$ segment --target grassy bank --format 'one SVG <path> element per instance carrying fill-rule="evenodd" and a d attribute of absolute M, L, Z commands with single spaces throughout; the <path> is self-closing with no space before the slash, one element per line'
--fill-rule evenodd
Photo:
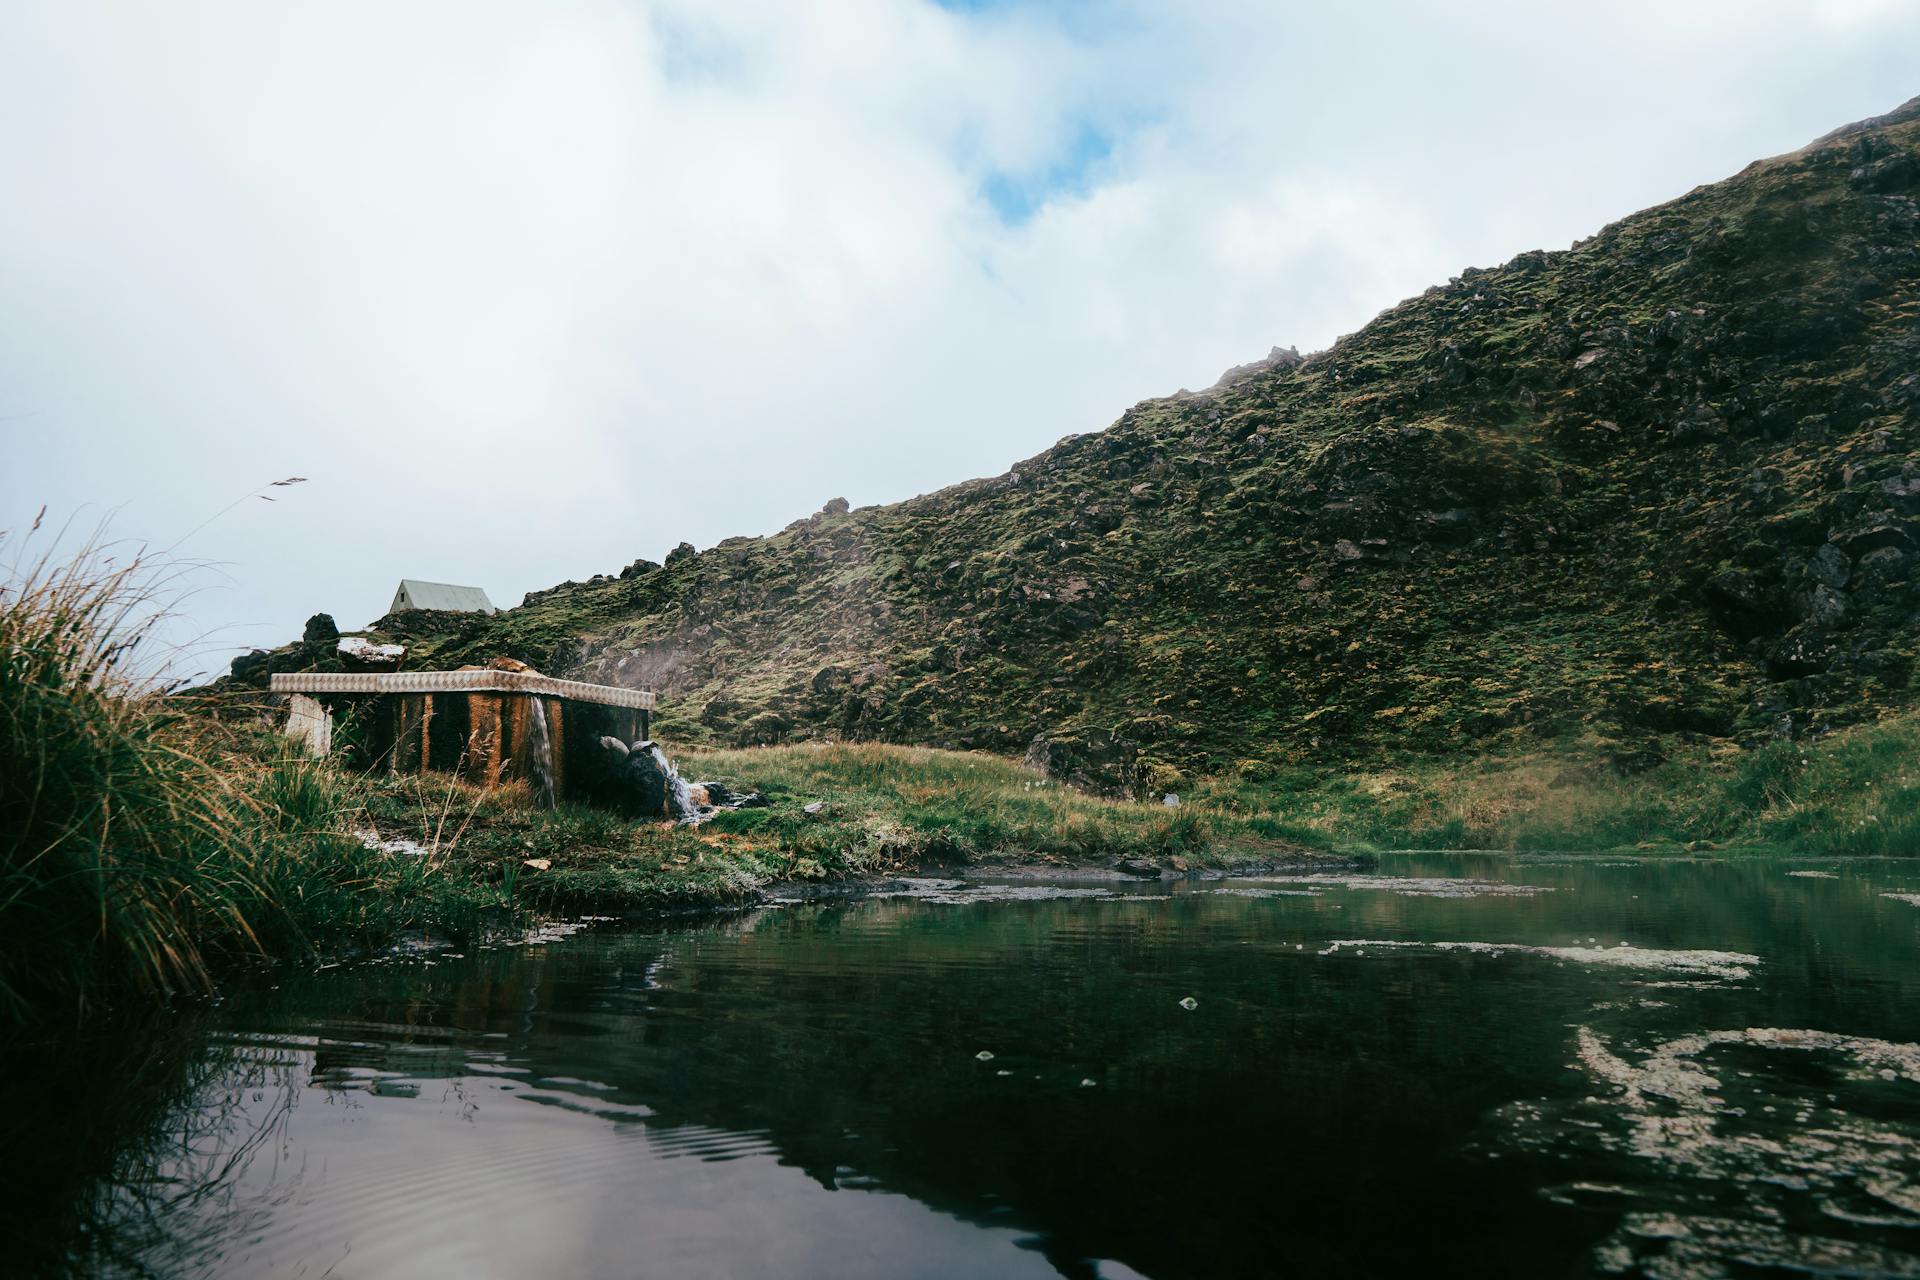
<path fill-rule="evenodd" d="M 1920 715 L 1907 714 L 1806 742 L 1779 742 L 1754 750 L 1707 746 L 1683 747 L 1658 766 L 1626 774 L 1578 741 L 1521 755 L 1459 761 L 1418 759 L 1382 767 L 1330 773 L 1323 769 L 1280 769 L 1258 764 L 1202 784 L 1194 797 L 1202 808 L 1231 815 L 1257 832 L 1351 850 L 1397 848 L 1594 851 L 1681 850 L 1812 856 L 1920 856 Z"/>
<path fill-rule="evenodd" d="M 129 667 L 152 623 L 154 578 L 137 559 L 116 566 L 106 554 L 92 549 L 71 560 L 13 561 L 0 593 L 0 1025 L 76 1015 L 107 999 L 209 990 L 218 968 L 262 955 L 306 957 L 426 922 L 463 927 L 478 919 L 483 898 L 451 883 L 423 886 L 425 869 L 380 855 L 350 837 L 342 817 L 354 807 L 353 786 L 332 771 L 289 755 L 272 735 L 225 724 L 188 700 L 168 697 Z"/>
<path fill-rule="evenodd" d="M 367 815 L 383 837 L 404 839 L 419 847 L 418 862 L 496 888 L 502 899 L 551 909 L 634 910 L 740 899 L 775 880 L 822 881 L 1011 860 L 1071 865 L 1137 858 L 1180 870 L 1301 856 L 1300 844 L 1275 839 L 1233 814 L 1097 799 L 1040 779 L 1014 762 L 982 754 L 870 745 L 809 745 L 685 753 L 675 762 L 684 774 L 762 792 L 768 805 L 723 813 L 697 829 L 627 821 L 609 813 L 572 805 L 540 813 L 515 786 L 487 790 L 438 775 L 366 782 Z"/>

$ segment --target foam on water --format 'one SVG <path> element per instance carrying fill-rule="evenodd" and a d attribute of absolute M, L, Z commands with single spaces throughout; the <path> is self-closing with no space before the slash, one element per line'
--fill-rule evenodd
<path fill-rule="evenodd" d="M 1549 1199 L 1584 1208 L 1660 1206 L 1660 1212 L 1629 1212 L 1593 1255 L 1600 1272 L 1708 1280 L 1758 1268 L 1826 1275 L 1920 1277 L 1920 1256 L 1868 1240 L 1834 1238 L 1827 1232 L 1852 1228 L 1920 1232 L 1920 1128 L 1891 1116 L 1910 1115 L 1920 1077 L 1920 1046 L 1816 1030 L 1763 1027 L 1702 1032 L 1664 1040 L 1640 1055 L 1618 1049 L 1588 1026 L 1575 1033 L 1575 1063 L 1601 1091 L 1578 1101 L 1520 1103 L 1502 1110 L 1508 1146 L 1588 1160 L 1597 1153 L 1614 1160 L 1621 1176 L 1548 1188 Z"/>
<path fill-rule="evenodd" d="M 1207 891 L 1216 895 L 1256 898 L 1306 897 L 1315 898 L 1323 896 L 1322 891 L 1310 889 L 1281 889 L 1257 887 L 1235 886 L 1216 888 Z"/>
<path fill-rule="evenodd" d="M 1736 981 L 1748 978 L 1761 958 L 1743 953 L 1708 950 L 1654 949 L 1623 944 L 1613 947 L 1591 946 L 1545 946 L 1505 943 L 1473 942 L 1433 942 L 1390 940 L 1345 939 L 1332 942 L 1319 954 L 1330 955 L 1349 950 L 1361 955 L 1368 949 L 1407 951 L 1465 952 L 1498 956 L 1513 954 L 1539 956 L 1589 966 L 1674 972 L 1715 979 Z"/>
<path fill-rule="evenodd" d="M 1331 888 L 1384 891 L 1406 896 L 1456 898 L 1481 897 L 1527 897 L 1553 892 L 1552 887 L 1470 878 L 1431 877 L 1406 877 L 1316 873 L 1303 875 L 1245 877 L 1250 881 L 1303 885 L 1309 888 Z"/>

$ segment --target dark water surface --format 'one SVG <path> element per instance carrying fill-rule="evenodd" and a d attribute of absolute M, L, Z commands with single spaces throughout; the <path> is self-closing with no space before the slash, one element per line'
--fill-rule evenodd
<path fill-rule="evenodd" d="M 1920 864 L 1632 861 L 1394 855 L 1368 875 L 1160 885 L 920 888 L 910 896 L 772 907 L 712 922 L 589 929 L 559 941 L 345 967 L 244 991 L 119 1082 L 43 1080 L 10 1139 L 10 1230 L 38 1230 L 97 1269 L 212 1276 L 1409 1276 L 1920 1274 L 1920 896 Z M 153 1074 L 170 1102 L 117 1123 L 108 1189 L 61 1211 L 60 1144 Z"/>

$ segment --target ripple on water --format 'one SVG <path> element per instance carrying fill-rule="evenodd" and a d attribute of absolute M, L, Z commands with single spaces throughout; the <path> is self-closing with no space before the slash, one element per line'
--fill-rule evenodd
<path fill-rule="evenodd" d="M 1826 1275 L 1920 1277 L 1920 1257 L 1907 1251 L 1920 1220 L 1920 1046 L 1802 1029 L 1756 1028 L 1704 1032 L 1663 1041 L 1641 1056 L 1617 1050 L 1587 1026 L 1576 1031 L 1576 1066 L 1606 1091 L 1572 1102 L 1515 1103 L 1499 1113 L 1503 1144 L 1592 1169 L 1597 1158 L 1616 1176 L 1551 1187 L 1547 1196 L 1567 1205 L 1630 1210 L 1593 1256 L 1600 1272 L 1665 1278 L 1726 1277 L 1757 1268 Z"/>

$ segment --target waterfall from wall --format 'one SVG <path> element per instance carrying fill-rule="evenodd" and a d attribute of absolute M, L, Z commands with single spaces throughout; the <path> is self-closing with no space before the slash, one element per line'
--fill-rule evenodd
<path fill-rule="evenodd" d="M 530 695 L 529 736 L 530 760 L 535 788 L 536 802 L 540 808 L 553 808 L 556 801 L 552 738 L 547 717 L 547 708 L 543 699 L 537 695 Z"/>
<path fill-rule="evenodd" d="M 656 766 L 665 780 L 668 805 L 672 816 L 681 823 L 693 822 L 697 817 L 697 812 L 692 802 L 688 784 L 674 768 L 657 744 L 649 742 L 638 744 L 649 750 Z"/>

